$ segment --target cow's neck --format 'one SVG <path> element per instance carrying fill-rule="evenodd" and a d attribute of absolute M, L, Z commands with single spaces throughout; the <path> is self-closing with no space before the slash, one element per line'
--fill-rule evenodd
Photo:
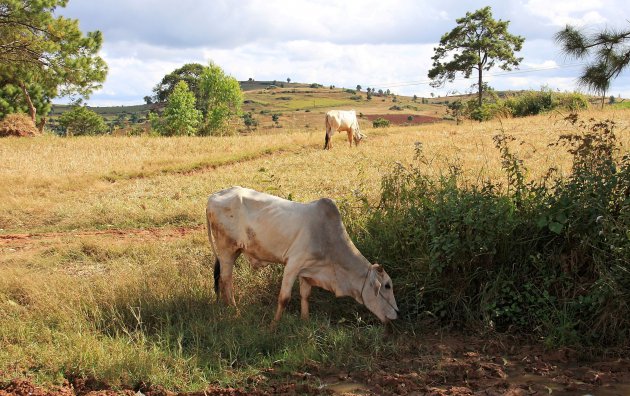
<path fill-rule="evenodd" d="M 370 267 L 369 261 L 355 248 L 346 252 L 338 259 L 333 261 L 332 265 L 335 273 L 336 288 L 335 293 L 337 297 L 346 296 L 354 297 L 357 301 L 362 301 L 361 292 L 361 286 Z"/>

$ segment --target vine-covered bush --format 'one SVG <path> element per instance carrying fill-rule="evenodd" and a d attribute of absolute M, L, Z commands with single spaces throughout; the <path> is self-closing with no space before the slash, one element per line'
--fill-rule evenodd
<path fill-rule="evenodd" d="M 576 133 L 561 136 L 554 145 L 566 148 L 574 158 L 571 174 L 562 178 L 551 169 L 540 181 L 526 181 L 524 163 L 509 149 L 514 137 L 502 134 L 495 137 L 495 144 L 501 155 L 503 168 L 508 180 L 507 185 L 488 180 L 476 184 L 465 181 L 458 163 L 451 164 L 447 173 L 437 178 L 428 176 L 425 167 L 427 163 L 419 144 L 414 167 L 405 167 L 399 164 L 383 178 L 381 199 L 377 207 L 370 207 L 365 200 L 360 214 L 345 209 L 348 227 L 366 256 L 385 265 L 395 283 L 397 299 L 402 313 L 411 321 L 433 318 L 442 323 L 461 327 L 480 326 L 500 331 L 514 331 L 542 336 L 550 343 L 567 345 L 580 343 L 628 345 L 630 338 L 630 153 L 621 153 L 614 133 L 615 123 L 611 121 L 581 121 L 574 114 L 568 118 L 576 127 Z"/>

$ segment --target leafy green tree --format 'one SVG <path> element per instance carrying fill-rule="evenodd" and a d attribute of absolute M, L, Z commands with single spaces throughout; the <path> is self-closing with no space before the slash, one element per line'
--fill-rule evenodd
<path fill-rule="evenodd" d="M 223 70 L 217 65 L 211 62 L 208 66 L 205 67 L 200 77 L 199 82 L 200 95 L 202 103 L 204 109 L 202 134 L 224 134 L 227 130 L 228 123 L 240 117 L 243 100 L 243 95 L 238 81 L 234 78 L 225 74 Z"/>
<path fill-rule="evenodd" d="M 208 66 L 197 64 L 187 64 L 167 75 L 163 79 L 154 89 L 156 101 L 161 102 L 167 101 L 179 82 L 186 82 L 195 99 L 195 108 L 203 115 L 199 133 L 204 134 L 220 134 L 224 133 L 229 122 L 240 117 L 243 98 L 239 83 L 236 79 L 226 75 L 220 67 L 211 62 Z"/>
<path fill-rule="evenodd" d="M 580 84 L 601 95 L 603 108 L 606 94 L 610 86 L 611 81 L 620 75 L 630 64 L 630 30 L 614 30 L 606 28 L 602 31 L 588 34 L 568 24 L 564 29 L 556 33 L 554 37 L 556 41 L 561 47 L 562 52 L 571 57 L 578 59 L 592 58 L 591 62 L 587 65 L 578 80 Z"/>
<path fill-rule="evenodd" d="M 185 81 L 197 100 L 197 105 L 199 105 L 200 92 L 199 85 L 200 78 L 205 68 L 202 64 L 196 63 L 189 63 L 181 67 L 166 75 L 153 89 L 155 102 L 166 102 L 168 98 L 173 91 L 176 85 L 181 81 Z M 198 110 L 204 111 L 203 109 L 197 106 Z"/>
<path fill-rule="evenodd" d="M 153 128 L 163 135 L 185 135 L 189 136 L 196 135 L 201 119 L 201 112 L 195 108 L 195 97 L 185 81 L 180 81 L 175 86 L 172 92 L 168 98 L 167 104 L 162 117 L 160 118 L 150 113 L 150 120 Z"/>
<path fill-rule="evenodd" d="M 356 91 L 359 92 L 360 92 L 362 88 L 361 85 L 358 84 L 356 87 Z"/>
<path fill-rule="evenodd" d="M 287 78 L 287 83 L 290 83 L 291 81 L 291 79 L 289 78 Z"/>
<path fill-rule="evenodd" d="M 59 122 L 62 127 L 64 127 L 67 136 L 80 135 L 94 135 L 106 133 L 108 128 L 102 116 L 84 106 L 76 106 L 71 110 L 64 112 L 60 117 Z"/>
<path fill-rule="evenodd" d="M 67 6 L 68 0 L 3 0 L 0 4 L 0 79 L 6 84 L 11 84 L 20 88 L 22 94 L 32 120 L 36 121 L 38 106 L 36 102 L 40 100 L 49 100 L 56 95 L 88 97 L 93 90 L 100 88 L 106 76 L 107 67 L 103 59 L 97 55 L 101 47 L 103 38 L 100 31 L 88 32 L 85 36 L 79 28 L 78 20 L 55 16 L 55 9 Z M 34 88 L 46 94 L 39 95 L 31 93 Z M 39 110 L 47 109 L 40 105 Z"/>
<path fill-rule="evenodd" d="M 434 87 L 441 87 L 447 82 L 452 82 L 459 72 L 463 73 L 465 78 L 470 78 L 474 70 L 477 70 L 478 105 L 482 106 L 483 88 L 483 72 L 487 71 L 496 66 L 504 70 L 510 70 L 521 62 L 522 58 L 515 57 L 515 53 L 521 50 L 524 41 L 523 37 L 510 34 L 507 30 L 510 21 L 494 20 L 492 16 L 491 7 L 487 6 L 472 13 L 467 12 L 465 17 L 456 20 L 457 26 L 450 32 L 443 35 L 433 57 L 433 68 L 428 72 L 428 77 L 434 81 L 430 84 Z"/>

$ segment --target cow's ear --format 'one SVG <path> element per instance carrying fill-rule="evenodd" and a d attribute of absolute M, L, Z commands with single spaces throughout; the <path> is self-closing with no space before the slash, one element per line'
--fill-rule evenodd
<path fill-rule="evenodd" d="M 384 269 L 380 264 L 376 263 L 372 266 L 374 270 L 375 270 L 380 274 L 382 274 L 384 270 Z"/>
<path fill-rule="evenodd" d="M 374 282 L 373 286 L 375 294 L 375 296 L 378 296 L 379 293 L 382 285 L 380 281 L 377 279 L 375 279 Z"/>
<path fill-rule="evenodd" d="M 370 271 L 370 280 L 371 286 L 372 286 L 376 297 L 379 294 L 382 284 L 378 279 L 378 271 L 377 267 L 381 267 L 377 264 L 372 265 L 372 271 Z"/>

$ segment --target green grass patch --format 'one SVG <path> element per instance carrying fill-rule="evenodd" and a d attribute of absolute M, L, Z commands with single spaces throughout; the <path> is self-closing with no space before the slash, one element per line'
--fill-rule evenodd
<path fill-rule="evenodd" d="M 124 244 L 96 240 L 77 242 L 23 259 L 12 259 L 0 272 L 0 380 L 27 375 L 44 384 L 58 384 L 68 377 L 92 377 L 112 385 L 133 385 L 141 381 L 163 385 L 169 389 L 187 391 L 203 389 L 208 382 L 218 382 L 225 385 L 247 385 L 245 379 L 274 366 L 286 374 L 314 364 L 352 368 L 371 368 L 382 354 L 391 353 L 392 346 L 382 339 L 382 327 L 373 321 L 354 314 L 357 304 L 340 304 L 330 312 L 332 294 L 315 293 L 312 309 L 313 319 L 307 322 L 299 320 L 299 299 L 296 295 L 275 332 L 269 329 L 281 277 L 281 266 L 272 266 L 254 273 L 245 262 L 239 261 L 236 272 L 235 285 L 239 311 L 214 303 L 211 264 L 206 238 L 195 236 L 167 242 Z"/>

